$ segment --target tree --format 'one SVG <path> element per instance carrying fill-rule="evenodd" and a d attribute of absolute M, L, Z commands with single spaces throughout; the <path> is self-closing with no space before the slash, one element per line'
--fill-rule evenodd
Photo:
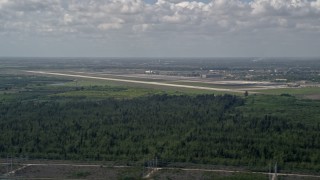
<path fill-rule="evenodd" d="M 249 94 L 248 91 L 245 91 L 244 95 L 246 98 Z"/>

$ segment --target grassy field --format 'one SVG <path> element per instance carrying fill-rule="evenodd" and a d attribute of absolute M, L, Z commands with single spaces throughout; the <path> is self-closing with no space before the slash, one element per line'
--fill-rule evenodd
<path fill-rule="evenodd" d="M 16 177 L 21 177 L 31 179 L 48 179 L 46 178 L 53 179 L 51 178 L 58 179 L 106 179 L 104 178 L 111 179 L 141 179 L 142 168 L 140 167 L 117 168 L 109 167 L 84 167 L 64 166 L 60 166 L 57 165 L 53 166 L 30 166 L 25 168 L 21 170 L 16 173 Z"/>
<path fill-rule="evenodd" d="M 307 98 L 312 95 L 319 95 L 320 97 L 320 87 L 302 87 L 300 88 L 285 88 L 277 89 L 261 90 L 257 90 L 257 92 L 265 94 L 270 94 L 274 95 L 287 94 L 293 95 L 298 97 Z"/>
<path fill-rule="evenodd" d="M 64 86 L 75 87 L 84 87 L 84 89 L 88 89 L 88 88 L 97 86 L 105 88 L 102 90 L 94 90 L 76 91 L 78 92 L 73 91 L 65 92 L 67 93 L 58 94 L 58 96 L 75 96 L 100 97 L 98 98 L 107 97 L 126 98 L 131 98 L 149 95 L 156 94 L 162 94 L 164 93 L 172 95 L 180 95 L 184 94 L 188 95 L 209 94 L 225 94 L 224 92 L 204 90 L 194 89 L 178 88 L 172 87 L 158 86 L 143 84 L 128 83 L 122 82 L 107 81 L 103 80 L 85 79 L 78 79 L 75 81 L 69 82 L 64 84 Z M 120 88 L 120 91 L 116 91 L 112 90 L 114 88 Z"/>
<path fill-rule="evenodd" d="M 51 77 L 33 76 L 14 74 L 5 74 L 0 76 L 0 100 L 10 100 L 21 99 L 19 100 L 37 98 L 43 99 L 55 97 L 72 98 L 78 97 L 85 98 L 111 98 L 109 97 L 118 98 L 132 98 L 157 94 L 163 94 L 178 95 L 185 94 L 189 95 L 206 94 L 224 94 L 226 93 L 206 90 L 191 89 L 149 85 L 145 84 L 139 84 L 91 79 L 77 78 Z"/>
<path fill-rule="evenodd" d="M 83 79 L 59 78 L 50 77 L 15 75 L 2 75 L 0 78 L 0 102 L 23 100 L 46 100 L 51 98 L 63 100 L 67 98 L 74 98 L 101 99 L 108 98 L 127 99 L 134 98 L 156 94 L 183 95 L 212 94 L 224 94 L 224 92 L 217 92 L 205 90 L 199 90 L 157 86 L 118 82 L 113 82 L 101 80 Z M 310 95 L 319 94 L 319 88 L 287 88 L 285 89 L 263 90 L 266 95 L 250 95 L 246 98 L 246 102 L 244 106 L 238 107 L 238 111 L 245 112 L 243 116 L 255 116 L 261 118 L 262 115 L 274 116 L 299 123 L 302 122 L 311 128 L 316 126 L 320 116 L 320 101 L 295 98 L 295 96 L 302 97 Z M 243 179 L 268 179 L 265 175 L 239 174 L 222 174 L 210 172 L 193 172 L 165 170 L 155 174 L 155 179 L 228 179 L 232 180 Z M 120 177 L 120 179 L 138 179 L 141 175 L 141 169 L 136 168 L 126 170 L 113 172 L 112 168 L 107 170 L 116 177 Z M 95 171 L 88 169 L 82 170 L 74 170 L 65 172 L 65 177 L 70 178 L 90 178 Z M 46 171 L 42 169 L 39 171 Z M 287 179 L 284 177 L 281 179 Z"/>
<path fill-rule="evenodd" d="M 78 87 L 87 86 L 102 86 L 106 85 L 114 87 L 124 86 L 128 88 L 134 88 L 147 89 L 151 91 L 151 93 L 159 91 L 159 90 L 164 91 L 170 94 L 174 93 L 175 94 L 213 94 L 211 93 L 218 94 L 225 94 L 225 93 L 242 96 L 242 93 L 217 91 L 207 90 L 194 89 L 171 87 L 150 85 L 144 84 L 138 84 L 125 82 L 107 81 L 106 80 L 90 79 L 78 78 L 74 79 L 66 78 L 61 78 L 65 79 L 73 80 L 65 84 L 65 86 L 80 86 Z M 320 99 L 320 87 L 302 87 L 300 88 L 284 88 L 261 90 L 253 90 L 256 92 L 264 94 L 276 95 L 287 94 L 293 95 L 297 97 L 311 99 Z M 229 89 L 246 88 L 251 89 L 247 86 L 241 86 L 221 85 L 199 82 L 187 82 L 173 81 L 169 81 L 164 83 L 173 84 L 184 85 L 206 87 L 214 88 Z M 134 80 L 142 80 L 138 79 L 132 78 Z M 157 82 L 157 80 L 153 80 L 151 81 Z"/>
<path fill-rule="evenodd" d="M 100 166 L 102 167 L 85 167 L 63 166 L 56 165 L 52 166 L 40 166 L 34 165 L 22 169 L 16 172 L 15 177 L 21 177 L 31 179 L 45 179 L 49 178 L 62 179 L 122 179 L 130 179 L 134 180 L 143 179 L 142 177 L 150 172 L 144 168 L 140 167 L 129 167 L 119 168 Z M 255 180 L 257 179 L 261 180 L 268 179 L 267 175 L 244 173 L 219 173 L 215 172 L 195 171 L 171 170 L 160 170 L 153 174 L 148 179 L 160 180 L 177 179 L 183 179 L 187 180 L 200 179 L 207 180 L 211 179 L 224 180 Z M 15 166 L 14 169 L 20 168 Z M 5 167 L 3 171 L 5 172 Z"/>
<path fill-rule="evenodd" d="M 169 179 L 183 179 L 187 180 L 200 179 L 207 180 L 211 179 L 222 180 L 258 180 L 256 179 L 263 180 L 267 180 L 269 176 L 259 174 L 239 173 L 222 173 L 214 172 L 194 171 L 174 170 L 161 170 L 154 175 L 154 179 L 160 179 L 158 180 Z"/>
<path fill-rule="evenodd" d="M 85 88 L 78 90 L 61 93 L 55 95 L 53 96 L 68 97 L 78 97 L 97 98 L 104 98 L 108 97 L 119 98 L 133 98 L 137 97 L 146 96 L 154 94 L 159 94 L 164 93 L 163 91 L 151 90 L 139 88 L 118 88 L 107 86 L 102 86 L 104 87 L 99 89 L 101 90 L 98 90 L 93 88 L 89 89 L 90 88 Z"/>
<path fill-rule="evenodd" d="M 153 94 L 159 94 L 163 93 L 179 95 L 182 94 L 194 95 L 201 94 L 225 94 L 226 92 L 220 91 L 216 91 L 195 89 L 160 86 L 122 82 L 93 79 L 62 77 L 49 77 L 12 74 L 11 75 L 5 74 L 0 76 L 1 87 L 0 88 L 0 99 L 10 99 L 15 97 L 19 97 L 21 93 L 30 94 L 43 94 L 47 93 L 52 96 L 67 97 L 76 97 L 99 98 L 113 97 L 118 98 L 132 98 L 141 96 L 145 96 Z M 316 87 L 306 87 L 304 88 L 286 88 L 280 89 L 256 90 L 254 91 L 264 94 L 277 95 L 284 94 L 289 94 L 301 98 L 320 99 L 320 88 Z M 173 84 L 177 84 L 208 87 L 219 88 L 226 88 L 226 86 L 215 85 L 206 83 L 196 82 L 170 82 Z M 242 93 L 227 92 L 229 94 L 244 96 Z M 41 92 L 37 91 L 41 88 Z"/>
<path fill-rule="evenodd" d="M 69 80 L 70 82 L 63 84 L 66 86 L 80 87 L 91 86 L 106 86 L 104 85 L 113 86 L 124 86 L 130 88 L 142 88 L 152 90 L 158 90 L 167 91 L 169 94 L 176 91 L 181 93 L 192 94 L 225 94 L 225 93 L 237 95 L 243 95 L 243 93 L 233 92 L 227 92 L 216 90 L 206 90 L 175 87 L 161 86 L 158 85 L 140 84 L 129 82 L 109 81 L 107 80 L 91 79 L 72 77 L 73 78 L 67 77 L 58 77 L 61 79 Z M 173 81 L 164 81 L 153 79 L 140 78 L 128 77 L 104 75 L 96 75 L 102 77 L 106 77 L 118 79 L 122 79 L 139 81 L 160 82 L 168 84 L 184 85 L 191 86 L 207 87 L 212 88 L 228 89 L 233 90 L 247 88 L 250 92 L 250 88 L 255 86 L 239 85 L 225 85 L 213 84 L 202 82 L 195 82 Z M 258 90 L 254 90 L 254 92 L 273 95 L 288 94 L 296 96 L 296 97 L 312 99 L 320 99 L 320 87 L 302 87 L 300 88 L 282 88 L 274 89 Z M 82 74 L 85 75 L 92 75 L 90 74 Z M 94 74 L 91 76 L 95 76 Z"/>
<path fill-rule="evenodd" d="M 256 86 L 241 85 L 239 84 L 218 84 L 202 82 L 198 81 L 200 82 L 193 82 L 177 81 L 173 81 L 175 82 L 170 82 L 168 83 L 175 84 L 188 85 L 193 86 L 210 87 L 214 88 L 229 89 L 242 89 L 247 88 L 249 89 Z"/>
<path fill-rule="evenodd" d="M 311 100 L 305 99 L 298 99 L 293 96 L 279 95 L 253 95 L 248 97 L 247 96 L 246 105 L 240 108 L 240 111 L 251 112 L 247 114 L 258 116 L 262 114 L 267 114 L 271 116 L 274 116 L 286 118 L 291 117 L 295 117 L 295 119 L 300 121 L 309 122 L 313 125 L 316 125 L 313 123 L 318 122 L 320 115 L 320 101 Z"/>
<path fill-rule="evenodd" d="M 109 81 L 103 80 L 79 78 L 61 77 L 26 75 L 14 73 L 12 74 L 4 74 L 0 75 L 0 98 L 11 98 L 24 92 L 32 93 L 30 92 L 39 93 L 38 89 L 43 89 L 47 90 L 49 94 L 64 97 L 83 97 L 100 98 L 107 97 L 126 98 L 131 98 L 148 95 L 165 93 L 170 94 L 186 94 L 190 95 L 205 94 L 224 94 L 227 92 L 184 88 L 159 86 L 144 84 L 139 84 L 124 82 Z M 287 88 L 263 90 L 254 90 L 257 92 L 264 94 L 276 95 L 287 94 L 293 95 L 300 98 L 320 99 L 320 87 L 304 87 L 302 88 Z M 218 88 L 236 88 L 234 87 L 197 82 L 169 82 L 172 84 L 176 84 L 207 87 Z M 228 92 L 226 93 L 231 94 L 243 96 L 241 93 L 236 93 Z M 93 87 L 102 87 L 100 88 L 91 88 Z M 59 92 L 51 93 L 54 91 L 58 91 Z M 44 94 L 44 90 L 40 93 Z M 119 90 L 114 90 L 115 88 Z"/>
<path fill-rule="evenodd" d="M 169 94 L 173 92 L 177 92 L 185 94 L 213 94 L 211 93 L 218 94 L 223 94 L 227 93 L 222 91 L 216 90 L 205 90 L 193 88 L 177 87 L 172 87 L 163 85 L 143 84 L 131 82 L 113 81 L 112 81 L 97 79 L 78 78 L 76 77 L 72 78 L 68 77 L 60 77 L 60 78 L 72 80 L 73 81 L 65 84 L 67 86 L 75 86 L 79 87 L 84 86 L 102 86 L 106 85 L 111 86 L 122 86 L 130 88 L 143 88 L 153 90 L 155 90 L 153 89 L 165 91 Z M 223 88 L 212 84 L 200 83 L 199 84 L 195 83 L 188 84 L 188 83 L 184 84 L 183 82 L 178 82 L 158 80 L 150 80 L 149 78 L 148 82 L 156 82 L 168 84 L 182 85 L 197 86 L 216 88 Z M 122 80 L 127 80 L 144 81 L 143 79 L 135 78 L 130 78 L 124 77 L 126 78 L 115 76 L 108 76 L 106 77 Z M 230 94 L 241 95 L 241 93 L 233 92 L 227 92 Z"/>

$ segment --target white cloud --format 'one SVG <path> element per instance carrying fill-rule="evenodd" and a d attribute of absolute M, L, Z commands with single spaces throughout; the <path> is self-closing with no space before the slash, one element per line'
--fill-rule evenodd
<path fill-rule="evenodd" d="M 35 26 L 26 27 L 31 31 L 39 27 L 47 26 L 54 27 L 51 32 L 58 31 L 64 28 L 69 29 L 76 29 L 81 33 L 83 27 L 89 33 L 88 29 L 95 33 L 94 28 L 102 29 L 106 30 L 111 29 L 120 29 L 122 28 L 136 30 L 139 25 L 146 27 L 149 25 L 155 26 L 154 30 L 165 28 L 167 25 L 169 31 L 181 30 L 179 26 L 188 27 L 185 31 L 194 29 L 193 26 L 198 26 L 203 33 L 207 30 L 212 32 L 216 29 L 232 27 L 233 30 L 240 30 L 246 28 L 261 28 L 266 27 L 270 28 L 285 27 L 297 27 L 295 26 L 288 26 L 288 23 L 300 24 L 303 18 L 308 19 L 309 26 L 320 25 L 317 16 L 320 15 L 320 0 L 315 1 L 299 0 L 255 0 L 249 3 L 246 3 L 239 0 L 213 0 L 207 3 L 193 1 L 173 0 L 159 0 L 154 4 L 147 4 L 140 0 L 87 0 L 89 1 L 75 0 L 66 1 L 60 0 L 0 0 L 1 13 L 0 21 L 8 26 L 17 23 L 35 24 Z M 122 19 L 122 22 L 113 22 L 114 19 Z M 176 24 L 176 29 L 172 27 L 172 23 Z M 275 16 L 277 23 L 273 23 Z M 22 30 L 18 28 L 17 31 Z M 299 17 L 299 19 L 294 18 Z"/>
<path fill-rule="evenodd" d="M 0 0 L 0 9 L 9 2 L 8 1 L 8 0 Z"/>
<path fill-rule="evenodd" d="M 153 25 L 149 24 L 141 24 L 137 25 L 133 25 L 132 29 L 133 31 L 138 33 L 145 32 L 149 30 L 151 30 Z"/>
<path fill-rule="evenodd" d="M 68 24 L 72 22 L 72 16 L 68 15 L 70 14 L 65 14 L 64 16 L 64 20 L 65 24 Z"/>
<path fill-rule="evenodd" d="M 319 10 L 320 10 L 320 0 L 316 0 L 316 1 L 311 2 L 311 6 Z"/>
<path fill-rule="evenodd" d="M 103 30 L 118 29 L 119 29 L 123 26 L 121 24 L 115 23 L 106 23 L 102 24 L 99 24 L 98 27 L 99 29 Z"/>
<path fill-rule="evenodd" d="M 155 3 L 149 4 L 141 0 L 26 0 L 0 0 L 0 34 L 17 34 L 21 35 L 45 36 L 50 37 L 55 36 L 66 37 L 71 34 L 75 37 L 81 37 L 97 39 L 97 37 L 105 37 L 117 39 L 136 38 L 153 39 L 160 42 L 165 38 L 190 38 L 204 40 L 220 38 L 225 39 L 241 36 L 251 38 L 263 36 L 267 34 L 286 38 L 286 34 L 295 34 L 297 36 L 302 36 L 311 32 L 320 36 L 320 0 L 254 0 L 249 2 L 240 0 L 212 0 L 206 3 L 198 1 L 176 0 L 159 0 Z"/>
<path fill-rule="evenodd" d="M 263 14 L 271 16 L 274 15 L 281 16 L 292 15 L 290 16 L 297 15 L 302 16 L 307 15 L 309 14 L 311 10 L 310 5 L 312 3 L 306 0 L 285 0 L 287 1 L 279 0 L 256 0 L 251 3 L 252 10 L 253 9 L 252 13 L 255 14 Z"/>
<path fill-rule="evenodd" d="M 162 22 L 169 23 L 184 23 L 188 20 L 186 16 L 180 15 L 179 13 L 175 12 L 176 13 L 170 16 L 164 16 L 161 18 Z"/>

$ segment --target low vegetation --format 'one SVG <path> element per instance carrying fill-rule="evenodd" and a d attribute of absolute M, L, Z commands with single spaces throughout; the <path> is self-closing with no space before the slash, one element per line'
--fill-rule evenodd
<path fill-rule="evenodd" d="M 53 86 L 60 80 L 44 79 L 39 84 L 38 77 L 12 77 L 11 82 L 7 79 L 6 83 L 2 83 L 0 99 L 0 156 L 5 157 L 9 155 L 37 158 L 81 160 L 87 159 L 101 161 L 143 162 L 147 159 L 159 158 L 159 166 L 165 166 L 171 162 L 241 166 L 251 169 L 268 170 L 269 164 L 278 163 L 279 170 L 286 170 L 318 172 L 320 168 L 320 121 L 320 101 L 315 101 L 298 99 L 290 95 L 250 95 L 246 97 L 242 97 L 231 95 L 218 95 L 208 94 L 191 96 L 183 93 L 171 93 L 167 94 L 159 90 L 148 90 L 136 88 L 101 86 Z M 84 176 L 89 174 L 81 173 L 78 176 Z"/>

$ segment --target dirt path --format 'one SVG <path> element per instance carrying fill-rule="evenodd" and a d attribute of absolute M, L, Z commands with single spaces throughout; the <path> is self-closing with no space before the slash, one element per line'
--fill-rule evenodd
<path fill-rule="evenodd" d="M 274 175 L 274 173 L 258 172 L 244 171 L 228 170 L 224 170 L 206 169 L 198 169 L 180 168 L 159 168 L 157 169 L 171 170 L 175 170 L 192 171 L 197 171 L 214 172 L 231 173 L 246 173 L 257 174 L 270 175 Z M 301 177 L 319 178 L 320 178 L 320 175 L 312 175 L 304 174 L 286 173 L 277 173 L 277 176 L 284 176 Z"/>
<path fill-rule="evenodd" d="M 320 175 L 314 175 L 290 173 L 278 173 L 275 175 L 274 173 L 260 172 L 245 171 L 237 170 L 226 170 L 220 169 L 222 170 L 212 169 L 201 169 L 183 168 L 156 168 L 156 171 L 152 171 L 148 174 L 149 176 L 147 177 L 150 177 L 158 171 L 165 170 L 174 170 L 191 171 L 208 172 L 228 173 L 244 173 L 255 174 L 270 175 L 273 177 L 271 178 L 276 178 L 276 176 L 285 176 L 303 178 L 319 178 L 320 180 Z"/>
<path fill-rule="evenodd" d="M 147 179 L 152 177 L 157 171 L 161 170 L 161 168 L 151 168 L 151 171 L 144 176 L 143 179 Z"/>
<path fill-rule="evenodd" d="M 31 165 L 23 165 L 23 166 L 14 170 L 12 170 L 12 171 L 5 174 L 3 175 L 6 176 L 13 176 L 16 172 L 26 168 L 27 167 Z"/>
<path fill-rule="evenodd" d="M 255 174 L 270 175 L 274 176 L 274 173 L 260 172 L 256 172 L 240 170 L 230 170 L 216 169 L 212 169 L 182 168 L 163 168 L 157 167 L 159 168 L 150 168 L 150 172 L 143 177 L 147 179 L 150 178 L 155 174 L 161 172 L 161 170 L 173 170 L 190 171 L 209 172 L 230 173 L 246 173 Z M 58 166 L 62 166 L 83 167 L 102 167 L 123 168 L 129 168 L 132 166 L 104 166 L 96 164 L 82 164 L 62 163 L 28 163 L 19 165 L 23 166 L 7 174 L 13 174 L 27 167 L 34 166 L 43 166 L 47 167 Z M 308 178 L 319 178 L 320 180 L 320 175 L 301 174 L 293 173 L 277 173 L 277 176 L 287 176 L 291 177 Z M 1 164 L 8 164 L 6 163 L 0 163 Z"/>

